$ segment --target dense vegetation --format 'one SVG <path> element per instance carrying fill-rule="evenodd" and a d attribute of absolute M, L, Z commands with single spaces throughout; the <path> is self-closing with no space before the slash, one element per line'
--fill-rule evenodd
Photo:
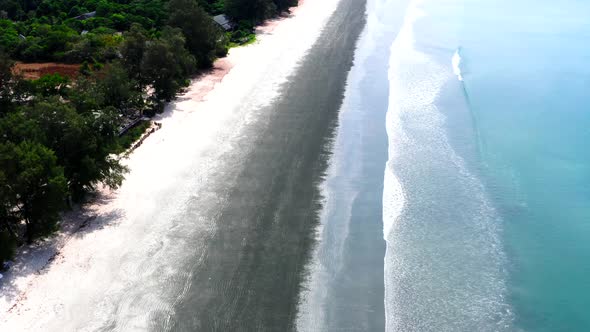
<path fill-rule="evenodd" d="M 73 202 L 80 202 L 99 182 L 115 188 L 122 183 L 126 169 L 120 162 L 118 154 L 131 144 L 129 136 L 120 138 L 118 134 L 124 121 L 139 115 L 150 115 L 162 110 L 164 102 L 172 99 L 198 69 L 210 66 L 216 58 L 226 55 L 228 46 L 252 33 L 254 25 L 297 4 L 294 0 L 0 0 L 0 262 L 11 256 L 16 245 L 48 234 L 56 229 L 60 212 Z M 56 74 L 44 76 L 36 80 L 24 80 L 12 71 L 14 60 L 27 62 L 50 61 L 82 64 L 77 78 L 68 78 Z M 233 32 L 223 32 L 210 16 L 226 12 L 238 25 Z M 130 132 L 135 138 L 144 125 Z"/>
<path fill-rule="evenodd" d="M 196 59 L 200 68 L 209 65 L 216 55 L 223 55 L 225 48 L 232 37 L 241 36 L 256 24 L 296 4 L 296 0 L 124 0 L 0 0 L 0 45 L 12 58 L 25 61 L 53 61 L 79 63 L 84 61 L 97 62 L 109 61 L 118 57 L 118 49 L 123 40 L 120 32 L 129 30 L 133 24 L 137 24 L 147 31 L 150 37 L 154 37 L 167 25 L 181 29 L 187 41 L 187 48 Z M 239 30 L 226 36 L 219 31 L 211 19 L 210 14 L 228 13 L 239 25 Z M 82 16 L 91 13 L 90 17 Z"/>

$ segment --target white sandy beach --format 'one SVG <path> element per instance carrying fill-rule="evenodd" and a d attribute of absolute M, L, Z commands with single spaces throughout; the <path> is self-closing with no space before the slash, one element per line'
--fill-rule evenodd
<path fill-rule="evenodd" d="M 166 317 L 186 292 L 190 275 L 178 274 L 176 268 L 188 254 L 199 256 L 200 241 L 195 241 L 188 249 L 181 246 L 183 229 L 175 213 L 190 201 L 223 200 L 210 194 L 207 188 L 217 181 L 231 181 L 231 175 L 219 171 L 221 165 L 240 161 L 223 159 L 229 150 L 249 148 L 233 144 L 249 121 L 257 115 L 256 110 L 276 97 L 281 87 L 316 40 L 339 0 L 305 0 L 289 17 L 269 23 L 259 29 L 257 42 L 249 46 L 232 49 L 227 57 L 218 61 L 211 73 L 196 79 L 185 93 L 167 106 L 166 111 L 155 119 L 163 125 L 125 160 L 130 170 L 121 188 L 114 192 L 104 189 L 94 202 L 82 210 L 69 213 L 65 216 L 62 230 L 52 238 L 34 245 L 20 248 L 14 264 L 0 279 L 0 331 L 92 331 L 116 321 L 120 330 L 147 330 L 155 317 Z M 205 240 L 215 231 L 215 224 L 197 213 L 190 221 L 191 238 Z M 181 284 L 180 292 L 170 293 L 167 286 Z"/>

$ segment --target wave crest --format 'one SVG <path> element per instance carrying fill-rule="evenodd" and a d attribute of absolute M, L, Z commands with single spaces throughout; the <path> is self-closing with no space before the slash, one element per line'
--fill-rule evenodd
<path fill-rule="evenodd" d="M 459 47 L 455 52 L 452 57 L 451 63 L 452 63 L 453 72 L 461 82 L 463 79 L 461 68 L 462 60 L 460 52 L 461 52 L 461 47 Z"/>

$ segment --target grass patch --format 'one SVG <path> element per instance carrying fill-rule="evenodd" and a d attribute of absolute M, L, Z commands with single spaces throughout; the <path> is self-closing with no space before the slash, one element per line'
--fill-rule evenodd
<path fill-rule="evenodd" d="M 249 45 L 254 43 L 255 41 L 256 43 L 256 35 L 255 33 L 251 33 L 247 35 L 240 38 L 241 39 L 236 39 L 229 42 L 228 47 L 231 48 Z"/>
<path fill-rule="evenodd" d="M 255 26 L 254 22 L 247 20 L 243 20 L 237 23 L 237 27 L 232 31 L 226 34 L 229 41 L 229 48 L 252 44 L 256 41 Z"/>
<path fill-rule="evenodd" d="M 252 33 L 246 37 L 248 39 L 246 40 L 239 45 L 243 46 L 253 44 L 255 41 L 256 43 L 256 34 Z"/>
<path fill-rule="evenodd" d="M 118 138 L 118 146 L 117 153 L 121 153 L 125 151 L 131 147 L 142 135 L 151 125 L 151 121 L 142 121 L 137 125 L 126 132 L 125 134 Z"/>

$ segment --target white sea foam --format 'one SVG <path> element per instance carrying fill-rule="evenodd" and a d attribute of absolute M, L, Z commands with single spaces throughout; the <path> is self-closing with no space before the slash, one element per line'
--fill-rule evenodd
<path fill-rule="evenodd" d="M 396 176 L 391 163 L 397 158 L 399 150 L 397 148 L 397 144 L 402 144 L 408 139 L 404 135 L 404 131 L 400 117 L 403 108 L 408 106 L 403 103 L 412 102 L 420 102 L 424 105 L 431 104 L 436 96 L 436 92 L 428 94 L 429 90 L 423 89 L 423 95 L 407 98 L 403 93 L 407 88 L 404 81 L 400 77 L 405 71 L 405 75 L 411 74 L 404 68 L 403 64 L 413 58 L 420 59 L 424 55 L 412 51 L 414 42 L 413 33 L 413 23 L 423 15 L 415 2 L 410 4 L 406 11 L 404 22 L 398 35 L 391 47 L 391 56 L 389 72 L 390 87 L 389 104 L 386 121 L 386 127 L 389 139 L 389 145 L 388 149 L 389 159 L 385 169 L 384 202 L 383 212 L 384 236 L 385 241 L 393 229 L 397 218 L 403 209 L 405 200 L 402 186 Z"/>
<path fill-rule="evenodd" d="M 173 306 L 183 299 L 189 288 L 192 270 L 197 266 L 206 241 L 216 228 L 211 216 L 226 197 L 221 185 L 235 181 L 241 160 L 228 160 L 224 157 L 231 151 L 253 148 L 239 143 L 248 123 L 257 117 L 259 106 L 267 104 L 277 96 L 280 88 L 315 41 L 340 0 L 306 0 L 293 16 L 280 23 L 271 33 L 258 36 L 259 41 L 251 46 L 232 49 L 228 59 L 236 65 L 206 97 L 204 102 L 191 98 L 193 85 L 186 95 L 171 104 L 160 120 L 164 126 L 147 139 L 127 162 L 131 170 L 121 188 L 106 202 L 99 203 L 97 208 L 98 218 L 84 231 L 67 239 L 55 261 L 40 275 L 27 270 L 28 260 L 19 261 L 3 278 L 0 285 L 0 331 L 95 331 L 107 326 L 120 331 L 149 330 L 154 323 L 167 325 L 173 313 Z M 187 210 L 190 205 L 199 207 Z"/>
<path fill-rule="evenodd" d="M 451 61 L 454 74 L 455 74 L 460 81 L 463 81 L 463 78 L 461 70 L 461 61 L 462 59 L 460 53 L 460 48 L 458 48 L 453 55 Z"/>
<path fill-rule="evenodd" d="M 330 307 L 328 290 L 339 274 L 346 254 L 344 244 L 349 238 L 349 228 L 352 206 L 358 195 L 357 183 L 362 175 L 362 150 L 361 139 L 351 133 L 360 133 L 365 130 L 362 119 L 372 110 L 362 103 L 361 84 L 367 74 L 367 69 L 375 66 L 366 62 L 368 57 L 382 51 L 383 45 L 378 43 L 384 34 L 390 34 L 392 39 L 398 27 L 392 17 L 397 13 L 400 24 L 403 16 L 404 1 L 376 0 L 368 0 L 366 6 L 366 24 L 356 46 L 354 64 L 348 75 L 345 96 L 339 114 L 338 128 L 332 149 L 332 154 L 326 178 L 319 187 L 324 198 L 317 235 L 318 244 L 313 253 L 311 261 L 307 268 L 309 274 L 303 285 L 298 306 L 298 314 L 296 325 L 298 331 L 321 331 L 333 329 L 334 318 L 327 317 Z"/>
<path fill-rule="evenodd" d="M 414 1 L 408 7 L 403 25 L 397 37 L 391 47 L 391 56 L 389 72 L 390 85 L 389 106 L 386 118 L 386 127 L 389 139 L 389 159 L 385 167 L 383 201 L 383 228 L 384 238 L 387 242 L 394 241 L 397 223 L 406 202 L 403 188 L 396 174 L 394 163 L 399 156 L 399 145 L 409 145 L 409 140 L 402 125 L 401 115 L 405 109 L 417 107 L 427 107 L 432 104 L 436 96 L 440 82 L 432 81 L 428 78 L 425 82 L 418 82 L 406 79 L 412 77 L 414 68 L 410 65 L 413 61 L 422 62 L 426 60 L 424 55 L 414 50 L 414 34 L 413 29 L 414 23 L 424 14 L 418 9 L 418 4 Z M 401 257 L 392 252 L 388 245 L 384 262 L 384 270 L 385 294 L 384 298 L 386 327 L 386 331 L 403 331 L 402 323 L 398 319 L 398 310 L 402 304 L 398 303 L 396 298 L 400 285 L 394 280 L 395 276 L 400 277 L 403 272 L 399 267 L 403 262 L 396 262 Z M 412 82 L 412 87 L 406 84 Z M 420 86 L 419 93 L 416 85 Z"/>
<path fill-rule="evenodd" d="M 414 34 L 416 23 L 429 18 L 423 10 L 425 1 L 413 1 L 407 11 L 405 23 L 391 48 L 390 77 L 390 102 L 387 118 L 387 130 L 389 138 L 389 160 L 386 166 L 383 202 L 384 237 L 387 242 L 385 261 L 385 306 L 387 331 L 403 331 L 484 330 L 510 331 L 512 317 L 505 298 L 506 290 L 503 268 L 505 261 L 500 238 L 500 224 L 481 181 L 470 172 L 465 162 L 451 146 L 445 126 L 446 118 L 436 104 L 442 90 L 456 74 L 461 80 L 460 55 L 457 51 L 450 64 L 421 51 Z M 454 180 L 449 187 L 447 178 L 438 178 L 443 175 Z M 456 107 L 466 107 L 457 102 Z M 452 194 L 462 195 L 453 199 Z M 459 92 L 457 101 L 463 96 Z"/>

